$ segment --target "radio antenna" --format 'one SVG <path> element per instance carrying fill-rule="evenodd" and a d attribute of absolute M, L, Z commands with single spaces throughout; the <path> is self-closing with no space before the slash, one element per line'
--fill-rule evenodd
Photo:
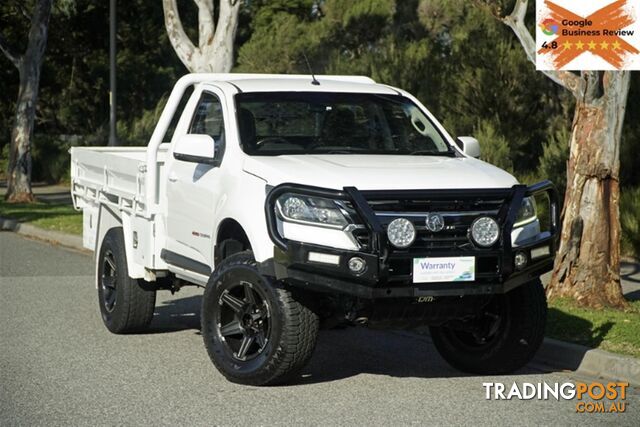
<path fill-rule="evenodd" d="M 305 60 L 307 66 L 309 70 L 312 80 L 311 84 L 314 85 L 320 85 L 320 83 L 316 78 L 314 74 L 311 66 L 307 57 L 305 53 L 303 52 L 302 54 Z"/>

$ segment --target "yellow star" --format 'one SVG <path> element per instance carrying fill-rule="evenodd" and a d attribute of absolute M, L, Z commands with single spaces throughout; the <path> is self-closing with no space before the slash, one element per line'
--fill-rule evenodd
<path fill-rule="evenodd" d="M 612 44 L 612 48 L 615 50 L 620 49 L 621 46 L 619 42 L 617 40 L 613 43 Z"/>
<path fill-rule="evenodd" d="M 568 41 L 565 41 L 562 46 L 564 47 L 564 50 L 566 50 L 570 49 L 572 44 Z"/>
<path fill-rule="evenodd" d="M 579 40 L 575 45 L 578 50 L 582 50 L 584 46 L 584 43 Z"/>
<path fill-rule="evenodd" d="M 592 41 L 591 40 L 588 44 L 589 49 L 594 50 L 596 47 L 596 43 Z"/>
<path fill-rule="evenodd" d="M 604 41 L 601 44 L 600 42 L 600 47 L 603 49 L 607 49 L 608 47 L 608 43 Z"/>

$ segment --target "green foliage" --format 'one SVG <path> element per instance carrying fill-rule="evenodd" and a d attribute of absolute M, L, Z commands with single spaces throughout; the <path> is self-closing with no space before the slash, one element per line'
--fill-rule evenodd
<path fill-rule="evenodd" d="M 33 182 L 45 182 L 52 184 L 59 182 L 65 179 L 69 173 L 70 163 L 70 158 L 68 152 L 74 138 L 60 138 L 48 135 L 39 134 L 35 136 L 33 143 L 32 152 L 33 167 L 32 176 Z"/>
<path fill-rule="evenodd" d="M 513 171 L 513 164 L 510 156 L 511 150 L 509 143 L 505 137 L 498 132 L 492 121 L 482 120 L 474 130 L 474 134 L 481 144 L 481 159 L 502 169 L 509 171 Z"/>
<path fill-rule="evenodd" d="M 304 66 L 303 53 L 312 47 L 311 41 L 302 36 L 306 24 L 294 15 L 284 12 L 280 12 L 271 16 L 269 27 L 258 27 L 254 32 L 252 38 L 254 42 L 246 44 L 239 52 L 239 59 L 240 65 L 236 71 L 243 72 L 249 72 L 257 70 L 266 73 L 290 73 L 301 72 Z M 277 32 L 272 30 L 278 28 Z"/>
<path fill-rule="evenodd" d="M 640 259 L 640 186 L 633 188 L 625 188 L 621 189 L 620 208 L 621 238 L 621 250 L 622 254 L 635 257 Z"/>
<path fill-rule="evenodd" d="M 629 92 L 621 138 L 620 159 L 620 178 L 621 186 L 640 186 L 640 144 L 640 72 L 634 71 L 631 75 L 631 84 Z"/>
<path fill-rule="evenodd" d="M 143 111 L 141 116 L 137 117 L 129 121 L 122 121 L 118 122 L 117 130 L 119 142 L 123 145 L 139 146 L 143 146 L 148 143 L 166 103 L 168 98 L 167 96 L 162 96 L 155 108 Z"/>
<path fill-rule="evenodd" d="M 8 168 L 9 144 L 2 146 L 0 146 L 0 179 L 5 179 L 5 175 Z"/>
<path fill-rule="evenodd" d="M 543 144 L 543 154 L 541 155 L 537 174 L 540 179 L 549 179 L 554 183 L 561 194 L 564 194 L 566 187 L 566 181 L 567 163 L 569 156 L 569 146 L 571 134 L 568 128 L 562 128 L 554 133 L 551 137 L 549 141 Z"/>

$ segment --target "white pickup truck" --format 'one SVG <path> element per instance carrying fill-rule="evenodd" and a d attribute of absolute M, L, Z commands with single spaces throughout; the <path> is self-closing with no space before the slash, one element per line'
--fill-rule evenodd
<path fill-rule="evenodd" d="M 417 99 L 403 90 L 377 83 L 367 77 L 228 74 L 189 74 L 177 81 L 147 148 L 73 148 L 71 152 L 72 192 L 75 207 L 84 211 L 84 244 L 96 254 L 96 282 L 103 321 L 111 332 L 122 333 L 144 329 L 152 320 L 157 289 L 178 290 L 186 284 L 205 286 L 201 314 L 203 342 L 213 363 L 229 380 L 243 384 L 264 385 L 291 381 L 312 355 L 319 326 L 363 325 L 378 328 L 412 328 L 428 325 L 436 348 L 451 365 L 468 373 L 510 373 L 527 363 L 541 344 L 546 318 L 546 302 L 539 276 L 551 269 L 557 245 L 558 201 L 553 185 L 547 181 L 529 187 L 519 184 L 512 175 L 477 159 L 480 153 L 479 142 L 470 137 L 453 138 Z M 545 222 L 537 218 L 535 196 L 548 201 Z"/>

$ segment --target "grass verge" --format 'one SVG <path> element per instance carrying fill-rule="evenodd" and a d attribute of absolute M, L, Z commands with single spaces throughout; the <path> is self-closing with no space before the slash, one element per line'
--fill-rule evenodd
<path fill-rule="evenodd" d="M 622 354 L 640 357 L 640 301 L 630 302 L 630 308 L 625 311 L 610 309 L 595 310 L 578 307 L 572 300 L 559 298 L 549 301 L 549 310 L 546 335 L 552 338 Z"/>
<path fill-rule="evenodd" d="M 72 206 L 64 204 L 49 204 L 45 203 L 19 204 L 10 204 L 0 200 L 0 217 L 11 218 L 21 222 L 28 223 L 48 230 L 52 230 L 74 234 L 78 235 L 82 235 L 82 213 L 74 210 Z"/>

